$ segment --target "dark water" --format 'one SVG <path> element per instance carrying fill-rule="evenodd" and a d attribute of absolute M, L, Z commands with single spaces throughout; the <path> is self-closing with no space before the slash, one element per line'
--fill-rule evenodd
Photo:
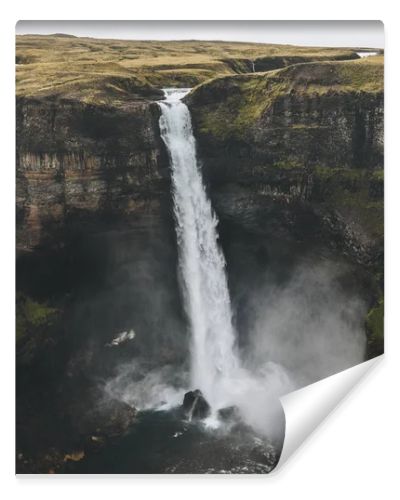
<path fill-rule="evenodd" d="M 70 473 L 90 473 L 125 474 L 140 473 L 144 474 L 159 473 L 269 473 L 278 462 L 280 445 L 270 443 L 266 439 L 256 435 L 251 429 L 239 423 L 229 428 L 225 425 L 217 429 L 206 428 L 202 422 L 187 422 L 181 418 L 178 411 L 145 411 L 138 414 L 138 420 L 127 434 L 96 452 L 92 452 L 79 462 L 71 466 Z"/>

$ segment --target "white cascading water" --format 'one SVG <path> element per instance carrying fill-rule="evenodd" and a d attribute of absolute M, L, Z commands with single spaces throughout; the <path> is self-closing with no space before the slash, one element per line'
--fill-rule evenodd
<path fill-rule="evenodd" d="M 203 184 L 201 172 L 197 162 L 195 141 L 192 131 L 190 112 L 181 99 L 188 93 L 189 89 L 169 89 L 165 91 L 166 100 L 160 103 L 162 114 L 160 120 L 161 135 L 169 151 L 171 164 L 174 207 L 179 254 L 179 267 L 181 283 L 183 289 L 184 303 L 192 334 L 191 371 L 191 381 L 193 388 L 200 388 L 212 406 L 218 404 L 216 400 L 219 385 L 224 379 L 231 378 L 238 367 L 238 361 L 235 352 L 235 337 L 232 325 L 230 301 L 225 270 L 225 259 L 218 245 L 217 220 Z"/>
<path fill-rule="evenodd" d="M 236 349 L 235 334 L 233 326 L 230 300 L 225 269 L 225 259 L 218 244 L 217 219 L 206 193 L 196 155 L 196 146 L 193 134 L 189 109 L 181 100 L 191 89 L 165 89 L 165 100 L 158 103 L 161 109 L 160 126 L 161 135 L 169 152 L 172 172 L 172 187 L 179 258 L 179 272 L 185 309 L 189 320 L 192 340 L 191 353 L 191 388 L 201 390 L 215 413 L 220 408 L 230 405 L 236 405 L 250 424 L 261 430 L 266 426 L 271 430 L 271 418 L 275 418 L 275 409 L 271 405 L 271 401 L 290 387 L 290 381 L 282 368 L 274 363 L 267 362 L 260 373 L 251 373 L 241 365 Z"/>

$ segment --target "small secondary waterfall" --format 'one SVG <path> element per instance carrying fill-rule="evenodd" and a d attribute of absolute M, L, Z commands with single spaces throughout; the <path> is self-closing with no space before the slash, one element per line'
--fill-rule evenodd
<path fill-rule="evenodd" d="M 165 91 L 165 100 L 159 103 L 161 110 L 160 125 L 161 135 L 169 151 L 172 175 L 174 209 L 179 256 L 179 271 L 184 300 L 184 305 L 190 324 L 192 337 L 191 358 L 191 383 L 193 388 L 200 388 L 213 407 L 218 404 L 218 386 L 223 380 L 230 379 L 238 367 L 238 361 L 235 351 L 235 337 L 232 324 L 230 300 L 225 270 L 225 259 L 218 245 L 217 219 L 206 193 L 196 155 L 195 139 L 193 135 L 189 108 L 180 100 L 188 93 L 190 89 L 169 89 Z"/>

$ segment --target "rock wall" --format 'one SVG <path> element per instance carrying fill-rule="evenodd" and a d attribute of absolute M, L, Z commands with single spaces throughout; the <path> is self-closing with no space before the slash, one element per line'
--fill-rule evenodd
<path fill-rule="evenodd" d="M 383 285 L 383 92 L 372 76 L 375 69 L 349 62 L 300 64 L 268 73 L 219 78 L 198 87 L 187 99 L 190 109 L 204 176 L 220 221 L 219 231 L 228 263 L 228 275 L 238 254 L 228 249 L 250 245 L 264 263 L 272 253 L 280 256 L 283 250 L 301 246 L 330 248 L 367 269 L 372 307 L 381 302 Z M 71 292 L 77 319 L 71 327 L 77 338 L 104 336 L 105 343 L 116 320 L 121 331 L 130 327 L 143 310 L 153 310 L 152 325 L 139 321 L 139 331 L 150 332 L 148 339 L 162 337 L 168 311 L 173 310 L 169 332 L 184 331 L 176 279 L 176 250 L 167 155 L 159 134 L 159 109 L 157 104 L 141 100 L 112 106 L 93 105 L 58 99 L 17 99 L 17 250 L 25 255 L 17 265 L 17 286 L 39 303 L 58 294 L 63 304 Z M 94 284 L 105 289 L 102 297 L 89 300 L 92 314 L 88 315 L 86 292 Z M 119 297 L 115 292 L 114 283 L 123 283 Z M 54 263 L 45 254 L 54 250 Z M 154 290 L 160 291 L 155 300 Z M 234 281 L 235 270 L 229 278 Z"/>
<path fill-rule="evenodd" d="M 163 195 L 169 191 L 168 165 L 158 132 L 158 105 L 142 101 L 121 107 L 111 107 L 87 105 L 81 103 L 56 100 L 37 100 L 17 99 L 17 250 L 31 250 L 42 247 L 62 246 L 69 233 L 107 224 L 116 218 L 129 225 L 138 224 L 141 219 L 146 219 L 146 224 L 156 220 L 164 210 Z"/>
<path fill-rule="evenodd" d="M 338 245 L 359 262 L 368 263 L 381 259 L 383 244 L 383 92 L 370 92 L 352 88 L 339 87 L 323 88 L 325 73 L 332 71 L 328 65 L 314 66 L 315 75 L 311 73 L 312 65 L 299 65 L 291 76 L 290 86 L 286 75 L 279 80 L 279 74 L 223 78 L 198 87 L 187 99 L 191 113 L 204 173 L 220 217 L 239 220 L 252 230 L 272 236 L 285 231 L 288 237 L 308 239 L 312 237 Z M 301 79 L 302 66 L 308 69 L 306 84 Z M 320 87 L 312 89 L 313 78 L 318 80 Z"/>

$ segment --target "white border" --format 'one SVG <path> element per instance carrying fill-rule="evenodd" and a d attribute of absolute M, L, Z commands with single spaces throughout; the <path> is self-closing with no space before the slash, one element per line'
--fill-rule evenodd
<path fill-rule="evenodd" d="M 333 2 L 309 1 L 263 2 L 251 0 L 238 4 L 208 0 L 197 2 L 152 1 L 145 3 L 115 1 L 106 3 L 72 0 L 65 2 L 20 0 L 16 2 L 3 2 L 1 24 L 1 134 L 2 144 L 0 212 L 1 216 L 2 311 L 1 390 L 1 491 L 3 498 L 64 499 L 92 497 L 97 499 L 158 497 L 163 499 L 196 498 L 257 498 L 263 495 L 272 498 L 343 499 L 360 498 L 397 498 L 400 490 L 397 482 L 400 414 L 398 394 L 400 355 L 397 320 L 400 247 L 398 229 L 400 170 L 398 158 L 399 86 L 399 66 L 397 54 L 400 34 L 395 2 L 337 0 Z M 122 478 L 94 477 L 73 478 L 57 477 L 15 479 L 14 472 L 14 388 L 13 382 L 14 324 L 13 266 L 14 256 L 14 153 L 15 124 L 14 109 L 14 24 L 19 19 L 288 19 L 379 19 L 384 21 L 386 32 L 385 144 L 386 186 L 386 352 L 384 360 L 322 426 L 280 473 L 272 476 L 230 477 L 126 477 Z"/>
<path fill-rule="evenodd" d="M 383 360 L 383 355 L 357 365 L 295 391 L 280 398 L 285 413 L 285 436 L 282 451 L 278 465 L 273 473 L 280 471 L 308 438 L 348 395 L 367 374 L 374 367 Z"/>

